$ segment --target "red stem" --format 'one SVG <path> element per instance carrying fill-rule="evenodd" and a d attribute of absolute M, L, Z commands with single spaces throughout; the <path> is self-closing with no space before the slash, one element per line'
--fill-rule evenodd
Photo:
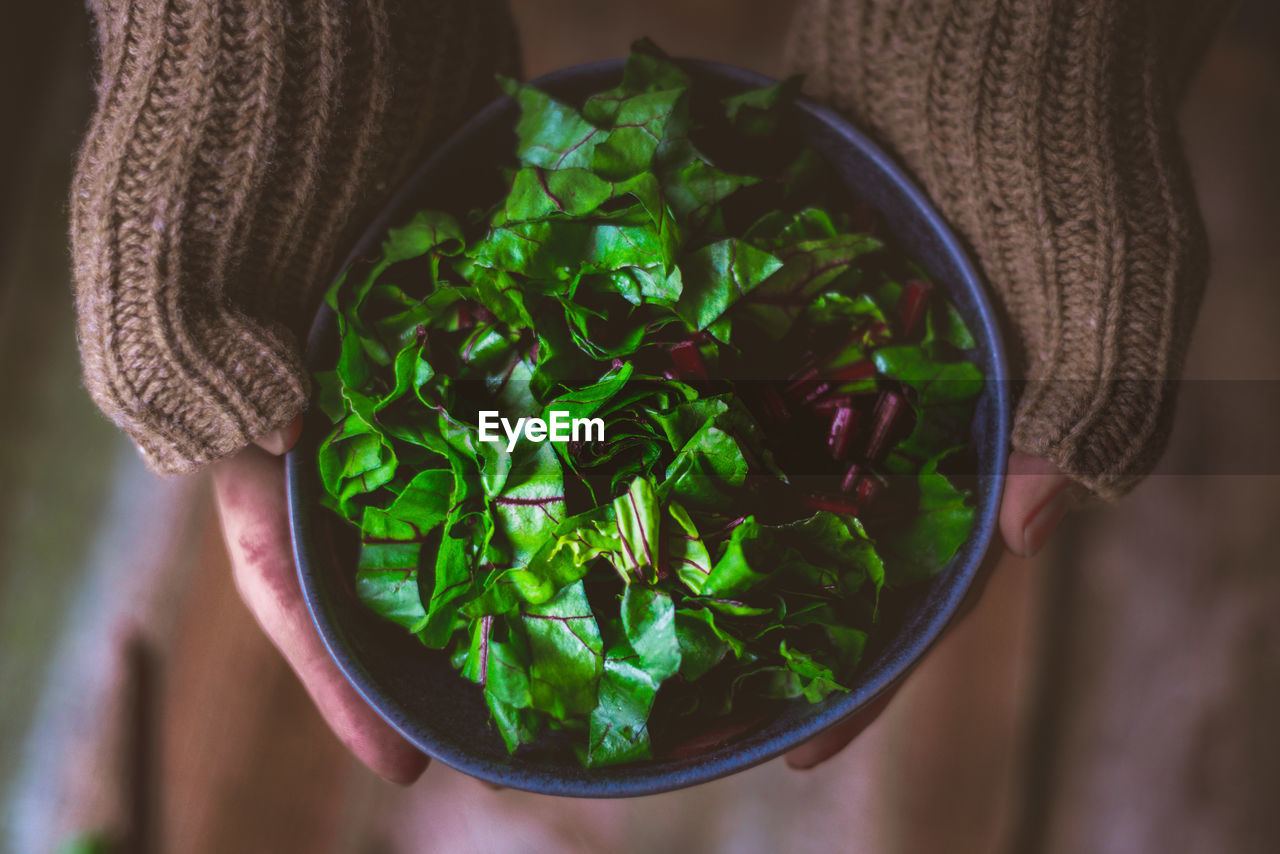
<path fill-rule="evenodd" d="M 913 279 L 906 283 L 899 302 L 900 318 L 904 337 L 911 337 L 915 332 L 923 318 L 928 298 L 933 286 L 929 281 L 921 279 Z"/>
<path fill-rule="evenodd" d="M 709 376 L 705 363 L 694 341 L 683 341 L 670 347 L 670 355 L 677 370 L 684 378 L 692 378 L 706 380 Z"/>
<path fill-rule="evenodd" d="M 852 406 L 853 395 L 847 394 L 831 394 L 818 399 L 812 404 L 812 409 L 815 414 L 821 416 L 833 416 L 838 409 L 842 407 Z"/>
<path fill-rule="evenodd" d="M 875 366 L 873 361 L 869 359 L 863 359 L 856 362 L 836 368 L 828 373 L 828 379 L 839 383 L 856 381 L 866 379 L 873 376 L 875 372 Z"/>
<path fill-rule="evenodd" d="M 859 481 L 863 474 L 863 468 L 857 463 L 852 463 L 847 470 L 841 482 L 841 491 L 846 494 L 855 493 Z"/>
<path fill-rule="evenodd" d="M 810 390 L 820 382 L 820 375 L 817 367 L 811 364 L 790 377 L 791 382 L 784 388 L 784 392 L 789 398 L 798 399 L 807 395 Z"/>
<path fill-rule="evenodd" d="M 882 485 L 881 481 L 874 476 L 865 476 L 860 479 L 856 486 L 854 495 L 857 506 L 863 510 L 872 503 L 881 491 Z"/>
<path fill-rule="evenodd" d="M 856 433 L 858 418 L 858 412 L 849 406 L 840 406 L 832 417 L 828 435 L 828 447 L 834 459 L 840 460 L 847 459 L 850 453 L 853 438 Z"/>
<path fill-rule="evenodd" d="M 858 507 L 854 500 L 847 496 L 821 493 L 812 493 L 805 496 L 802 500 L 804 506 L 815 511 L 822 510 L 849 515 L 857 515 Z"/>
<path fill-rule="evenodd" d="M 872 416 L 872 429 L 867 445 L 866 457 L 873 462 L 879 460 L 887 450 L 894 428 L 906 406 L 905 398 L 896 391 L 886 390 L 878 397 Z"/>
<path fill-rule="evenodd" d="M 783 397 L 773 385 L 766 385 L 762 392 L 762 396 L 766 414 L 776 422 L 784 423 L 790 420 L 792 414 Z"/>

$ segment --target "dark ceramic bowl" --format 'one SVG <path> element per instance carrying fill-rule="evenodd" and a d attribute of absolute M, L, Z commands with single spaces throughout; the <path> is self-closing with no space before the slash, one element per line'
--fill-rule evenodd
<path fill-rule="evenodd" d="M 900 680 L 942 634 L 977 575 L 995 530 L 1009 434 L 1006 369 L 994 315 L 963 247 L 923 194 L 875 144 L 831 110 L 803 100 L 794 107 L 795 128 L 835 168 L 848 191 L 880 211 L 901 248 L 946 289 L 975 334 L 986 383 L 971 430 L 980 474 L 976 480 L 977 523 L 972 535 L 941 573 L 918 589 L 860 667 L 848 693 L 838 693 L 817 704 L 793 700 L 770 717 L 697 734 L 645 761 L 602 768 L 583 768 L 565 744 L 526 747 L 511 756 L 489 721 L 481 690 L 455 673 L 444 653 L 428 649 L 398 626 L 383 622 L 357 600 L 353 588 L 354 555 L 339 544 L 353 532 L 320 504 L 315 452 L 330 426 L 315 408 L 307 414 L 302 438 L 287 460 L 289 510 L 294 550 L 302 587 L 316 625 L 334 659 L 362 696 L 398 731 L 432 757 L 476 777 L 510 787 L 556 795 L 610 797 L 643 795 L 694 785 L 740 771 L 777 756 L 844 720 Z M 449 139 L 420 167 L 365 233 L 347 260 L 376 252 L 386 230 L 425 206 L 465 211 L 475 198 L 474 176 L 514 153 L 515 102 L 505 97 L 489 105 Z M 536 85 L 571 102 L 619 83 L 623 62 L 618 60 L 573 67 L 539 78 Z M 775 82 L 755 73 L 713 62 L 681 62 L 695 82 L 695 98 L 725 95 Z M 335 318 L 326 306 L 318 316 L 309 341 L 308 360 L 312 368 L 333 366 L 336 352 Z"/>

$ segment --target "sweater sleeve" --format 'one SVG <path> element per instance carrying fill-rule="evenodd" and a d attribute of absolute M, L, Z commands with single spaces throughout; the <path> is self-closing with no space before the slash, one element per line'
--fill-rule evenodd
<path fill-rule="evenodd" d="M 97 405 L 135 440 L 150 468 L 161 473 L 191 472 L 295 418 L 305 404 L 310 390 L 301 362 L 301 341 L 336 257 L 425 148 L 496 92 L 494 72 L 515 73 L 519 64 L 513 25 L 504 0 L 132 0 L 91 0 L 98 36 L 97 106 L 80 152 L 72 188 L 71 240 L 84 382 Z"/>
<path fill-rule="evenodd" d="M 1177 0 L 804 0 L 788 47 L 789 67 L 806 75 L 807 92 L 848 113 L 901 159 L 973 250 L 1005 323 L 1014 374 L 1022 380 L 1012 440 L 1015 449 L 1049 459 L 1103 498 L 1119 497 L 1155 466 L 1164 447 L 1172 416 L 1177 384 L 1208 268 L 1205 236 L 1176 128 L 1176 105 L 1227 4 Z"/>

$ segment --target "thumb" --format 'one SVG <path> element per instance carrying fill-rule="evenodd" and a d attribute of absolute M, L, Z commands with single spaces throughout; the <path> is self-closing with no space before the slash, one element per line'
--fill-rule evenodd
<path fill-rule="evenodd" d="M 271 454 L 278 456 L 282 455 L 289 451 L 297 441 L 302 429 L 302 419 L 300 414 L 287 424 L 281 427 L 271 430 L 255 439 L 254 444 Z"/>
<path fill-rule="evenodd" d="M 1023 557 L 1030 557 L 1039 551 L 1076 499 L 1079 489 L 1073 480 L 1063 473 L 1050 461 L 1015 451 L 1010 455 L 999 521 L 1001 533 L 1009 551 Z"/>

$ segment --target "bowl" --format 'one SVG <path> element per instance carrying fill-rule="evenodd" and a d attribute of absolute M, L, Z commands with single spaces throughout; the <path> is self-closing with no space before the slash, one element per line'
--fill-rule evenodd
<path fill-rule="evenodd" d="M 428 649 L 400 627 L 384 622 L 357 600 L 353 586 L 354 558 L 340 547 L 342 520 L 321 506 L 316 451 L 331 425 L 314 407 L 305 416 L 303 434 L 287 459 L 287 488 L 293 549 L 305 599 L 324 644 L 352 685 L 387 722 L 428 755 L 474 777 L 513 788 L 560 796 L 615 797 L 645 795 L 695 785 L 749 768 L 786 752 L 854 714 L 903 677 L 941 635 L 976 579 L 995 530 L 1010 431 L 1007 371 L 995 317 L 976 272 L 959 241 L 935 209 L 899 166 L 866 136 L 828 108 L 800 98 L 793 108 L 796 130 L 831 164 L 849 192 L 879 210 L 901 248 L 947 291 L 979 342 L 976 360 L 986 376 L 971 432 L 977 459 L 975 528 L 947 566 L 918 591 L 856 672 L 848 693 L 835 694 L 816 704 L 793 700 L 767 719 L 701 733 L 653 759 L 600 768 L 583 768 L 566 745 L 530 746 L 510 755 L 489 718 L 480 688 L 454 672 L 444 652 Z M 376 251 L 387 229 L 423 207 L 465 210 L 479 191 L 471 177 L 513 153 L 518 106 L 505 96 L 490 104 L 439 146 L 413 174 L 363 234 L 344 265 Z M 574 102 L 620 82 L 623 59 L 570 67 L 532 81 L 557 98 Z M 695 97 L 727 95 L 777 82 L 757 73 L 713 62 L 678 60 L 692 80 Z M 308 343 L 307 362 L 310 369 L 332 367 L 337 345 L 334 313 L 325 305 L 317 315 Z"/>

